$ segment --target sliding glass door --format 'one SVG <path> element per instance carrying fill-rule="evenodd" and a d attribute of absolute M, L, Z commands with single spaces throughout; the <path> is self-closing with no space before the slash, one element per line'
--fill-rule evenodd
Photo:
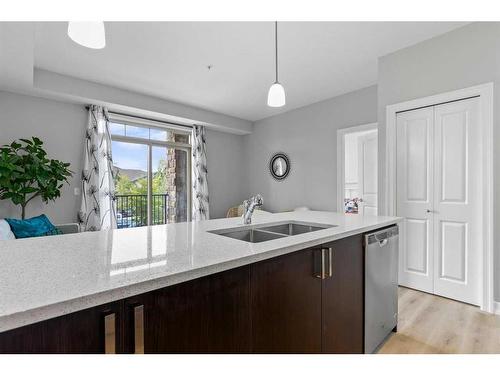
<path fill-rule="evenodd" d="M 186 221 L 190 219 L 190 138 L 189 131 L 125 123 L 114 122 L 109 125 L 112 136 L 112 147 L 115 177 L 117 220 L 118 229 L 148 225 L 155 225 Z"/>

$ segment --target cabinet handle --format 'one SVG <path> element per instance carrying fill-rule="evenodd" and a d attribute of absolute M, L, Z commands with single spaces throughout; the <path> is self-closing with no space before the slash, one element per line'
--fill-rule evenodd
<path fill-rule="evenodd" d="M 329 262 L 329 268 L 328 277 L 332 277 L 333 275 L 333 250 L 332 248 L 328 248 Z"/>
<path fill-rule="evenodd" d="M 110 313 L 104 316 L 105 350 L 105 354 L 116 354 L 116 313 Z"/>
<path fill-rule="evenodd" d="M 325 279 L 326 275 L 325 265 L 326 261 L 325 257 L 326 258 L 324 249 L 321 249 L 315 253 L 314 260 L 314 266 L 315 270 L 314 271 L 315 275 L 314 276 L 321 279 Z"/>
<path fill-rule="evenodd" d="M 135 354 L 144 354 L 144 305 L 134 306 L 134 332 Z"/>
<path fill-rule="evenodd" d="M 323 276 L 320 278 L 325 279 L 326 277 L 326 253 L 325 249 L 322 249 L 322 254 L 321 258 L 322 270 L 321 275 Z"/>

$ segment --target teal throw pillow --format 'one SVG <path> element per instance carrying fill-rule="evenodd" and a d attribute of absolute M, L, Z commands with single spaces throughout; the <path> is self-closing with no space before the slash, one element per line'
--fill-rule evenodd
<path fill-rule="evenodd" d="M 61 234 L 61 231 L 56 228 L 49 220 L 46 215 L 42 214 L 43 215 L 38 216 L 28 219 L 22 220 L 5 218 L 10 226 L 12 231 L 16 238 L 24 238 L 44 236 L 57 234 Z"/>

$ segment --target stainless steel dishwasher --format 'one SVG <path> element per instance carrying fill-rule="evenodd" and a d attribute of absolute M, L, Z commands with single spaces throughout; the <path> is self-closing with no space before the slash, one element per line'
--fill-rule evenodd
<path fill-rule="evenodd" d="M 374 232 L 365 235 L 365 248 L 365 353 L 373 353 L 397 325 L 398 308 L 398 226 L 393 226 Z"/>

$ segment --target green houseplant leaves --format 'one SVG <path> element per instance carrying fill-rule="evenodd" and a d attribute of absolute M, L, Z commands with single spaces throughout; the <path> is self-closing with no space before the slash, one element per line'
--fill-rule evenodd
<path fill-rule="evenodd" d="M 70 164 L 56 160 L 47 158 L 47 154 L 43 147 L 43 143 L 38 137 L 32 137 L 32 139 L 20 139 L 0 148 L 0 200 L 9 199 L 15 204 L 21 206 L 21 213 L 23 220 L 25 217 L 25 209 L 27 204 L 38 195 L 46 204 L 49 200 L 53 201 L 60 196 L 60 192 L 64 182 L 68 183 L 68 178 L 72 176 L 73 172 L 69 169 Z"/>

